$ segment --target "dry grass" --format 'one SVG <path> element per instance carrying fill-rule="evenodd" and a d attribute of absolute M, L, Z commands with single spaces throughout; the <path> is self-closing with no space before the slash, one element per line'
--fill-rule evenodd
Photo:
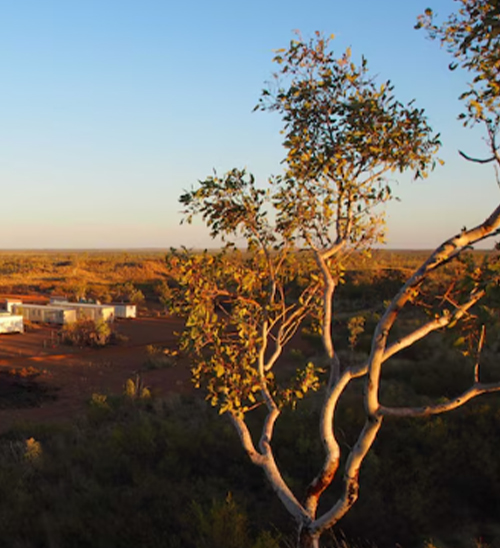
<path fill-rule="evenodd" d="M 91 292 L 97 295 L 110 293 L 112 297 L 117 290 L 117 286 L 130 282 L 138 286 L 149 286 L 168 276 L 163 252 L 108 252 L 104 251 L 88 252 L 75 251 L 61 252 L 56 251 L 38 252 L 23 251 L 15 252 L 2 251 L 0 255 L 0 293 L 24 293 L 28 292 L 47 293 L 58 293 L 74 295 Z"/>

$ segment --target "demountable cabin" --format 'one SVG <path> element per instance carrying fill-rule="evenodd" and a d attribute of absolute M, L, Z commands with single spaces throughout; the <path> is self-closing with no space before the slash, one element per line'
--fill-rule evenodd
<path fill-rule="evenodd" d="M 42 305 L 21 303 L 22 304 L 14 304 L 13 309 L 14 313 L 22 316 L 26 320 L 36 323 L 50 323 L 62 325 L 76 321 L 77 315 L 74 310 L 62 308 L 59 306 Z"/>
<path fill-rule="evenodd" d="M 51 305 L 57 305 L 62 303 L 65 304 L 69 302 L 67 298 L 63 296 L 51 296 L 49 301 Z"/>
<path fill-rule="evenodd" d="M 13 315 L 9 313 L 0 313 L 0 334 L 7 333 L 20 333 L 24 332 L 23 316 L 19 315 Z"/>
<path fill-rule="evenodd" d="M 14 305 L 21 305 L 22 303 L 22 301 L 17 299 L 6 299 L 5 302 L 5 309 L 7 313 L 12 314 Z"/>
<path fill-rule="evenodd" d="M 116 313 L 113 305 L 101 305 L 89 303 L 58 302 L 57 307 L 69 310 L 74 310 L 76 313 L 77 320 L 84 319 L 89 319 L 95 321 L 102 320 L 112 322 Z"/>
<path fill-rule="evenodd" d="M 110 306 L 113 306 L 115 311 L 115 316 L 118 318 L 137 318 L 137 307 L 135 304 L 125 303 L 114 303 Z"/>

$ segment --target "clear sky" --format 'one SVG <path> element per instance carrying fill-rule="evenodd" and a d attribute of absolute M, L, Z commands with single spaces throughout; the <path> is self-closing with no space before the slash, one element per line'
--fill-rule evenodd
<path fill-rule="evenodd" d="M 234 167 L 246 167 L 264 182 L 269 174 L 279 173 L 282 155 L 279 117 L 266 113 L 251 113 L 272 70 L 272 50 L 288 46 L 294 28 L 311 37 L 315 29 L 336 35 L 334 45 L 339 54 L 350 45 L 354 56 L 366 55 L 373 73 L 396 84 L 396 94 L 403 102 L 414 98 L 425 109 L 433 129 L 441 132 L 444 145 L 440 155 L 447 163 L 424 182 L 412 182 L 410 177 L 402 177 L 394 190 L 401 200 L 388 206 L 388 244 L 392 247 L 430 248 L 462 228 L 482 221 L 498 201 L 499 192 L 491 166 L 470 165 L 458 157 L 457 148 L 480 155 L 484 148 L 480 132 L 464 129 L 455 119 L 461 108 L 456 96 L 465 88 L 466 76 L 446 69 L 450 59 L 441 48 L 413 29 L 417 15 L 429 5 L 444 16 L 456 6 L 452 0 L 255 0 L 247 2 L 224 0 L 174 2 L 170 0 L 20 0 L 0 2 L 0 179 L 1 183 L 0 248 L 114 248 L 188 246 L 203 247 L 213 245 L 202 225 L 180 226 L 178 195 L 216 169 L 220 174 Z"/>

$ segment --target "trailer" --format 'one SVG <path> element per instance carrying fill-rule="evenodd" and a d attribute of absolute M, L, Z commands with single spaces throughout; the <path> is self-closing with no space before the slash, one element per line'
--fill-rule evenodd
<path fill-rule="evenodd" d="M 19 315 L 13 315 L 9 313 L 0 313 L 0 334 L 9 333 L 23 333 L 24 329 L 23 316 Z"/>
<path fill-rule="evenodd" d="M 113 306 L 115 313 L 115 317 L 120 318 L 137 318 L 137 307 L 135 304 L 125 303 L 112 303 L 111 306 Z"/>
<path fill-rule="evenodd" d="M 88 303 L 59 302 L 57 305 L 58 308 L 75 311 L 77 320 L 88 319 L 95 321 L 104 321 L 113 322 L 115 315 L 115 308 L 111 305 L 103 305 Z"/>
<path fill-rule="evenodd" d="M 50 323 L 59 325 L 63 325 L 77 321 L 77 315 L 74 310 L 63 308 L 59 306 L 43 305 L 22 303 L 13 305 L 13 312 L 18 315 L 20 315 L 26 320 L 35 323 Z"/>

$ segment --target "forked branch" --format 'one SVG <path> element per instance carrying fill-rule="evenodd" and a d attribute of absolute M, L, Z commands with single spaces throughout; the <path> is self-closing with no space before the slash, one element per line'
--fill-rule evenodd
<path fill-rule="evenodd" d="M 414 288 L 423 282 L 428 275 L 448 261 L 451 256 L 456 256 L 465 249 L 497 233 L 500 226 L 500 207 L 499 205 L 483 223 L 469 230 L 465 230 L 442 244 L 407 281 L 389 305 L 377 326 L 372 341 L 372 347 L 369 359 L 369 367 L 366 391 L 366 403 L 367 413 L 371 416 L 377 416 L 379 405 L 378 395 L 380 380 L 381 368 L 386 350 L 388 336 L 393 325 L 402 309 L 411 298 Z"/>
<path fill-rule="evenodd" d="M 482 394 L 500 391 L 500 383 L 488 384 L 479 383 L 477 370 L 475 384 L 458 397 L 446 402 L 422 407 L 390 408 L 381 406 L 378 399 L 381 365 L 392 356 L 422 339 L 432 332 L 450 325 L 463 318 L 478 301 L 485 295 L 485 290 L 474 289 L 465 303 L 456 305 L 453 312 L 445 310 L 440 316 L 426 323 L 417 329 L 388 346 L 387 339 L 391 328 L 405 304 L 409 301 L 415 290 L 431 272 L 471 245 L 495 233 L 500 225 L 500 205 L 482 224 L 468 231 L 464 231 L 443 243 L 415 273 L 402 288 L 391 303 L 377 326 L 373 339 L 372 351 L 368 360 L 364 365 L 348 369 L 342 373 L 335 384 L 329 388 L 322 412 L 320 428 L 326 455 L 322 470 L 309 487 L 306 502 L 306 508 L 311 514 L 316 512 L 319 496 L 332 481 L 339 464 L 341 450 L 333 432 L 334 413 L 341 395 L 352 379 L 367 375 L 367 382 L 365 392 L 365 405 L 367 416 L 365 426 L 349 456 L 344 475 L 344 485 L 342 493 L 336 504 L 327 512 L 315 520 L 311 526 L 312 533 L 319 533 L 335 524 L 350 508 L 355 502 L 358 496 L 358 480 L 359 468 L 374 442 L 384 416 L 424 416 L 447 412 Z M 483 333 L 478 348 L 478 355 L 484 339 Z"/>
<path fill-rule="evenodd" d="M 325 451 L 325 459 L 321 470 L 311 483 L 307 490 L 305 506 L 310 513 L 314 515 L 321 495 L 332 482 L 338 469 L 340 460 L 340 447 L 334 433 L 334 414 L 340 398 L 349 383 L 354 379 L 366 375 L 368 371 L 368 362 L 365 362 L 361 367 L 345 369 L 340 375 L 336 383 L 328 390 L 321 413 L 320 426 L 321 437 Z M 382 359 L 382 363 L 402 350 L 411 346 L 434 331 L 441 329 L 461 319 L 485 294 L 484 290 L 471 292 L 469 300 L 457 307 L 453 313 L 447 312 L 423 325 L 409 334 L 388 346 Z"/>

